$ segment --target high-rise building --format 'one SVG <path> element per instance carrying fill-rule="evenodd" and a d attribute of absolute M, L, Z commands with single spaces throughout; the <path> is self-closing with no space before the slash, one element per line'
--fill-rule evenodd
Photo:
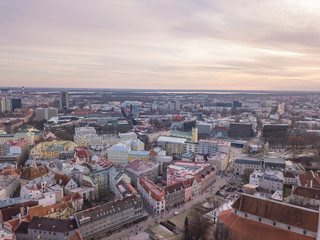
<path fill-rule="evenodd" d="M 12 103 L 11 99 L 3 97 L 1 100 L 1 112 L 8 112 L 12 111 Z"/>
<path fill-rule="evenodd" d="M 66 91 L 62 91 L 60 94 L 60 108 L 63 109 L 68 109 L 69 107 L 69 93 Z"/>
<path fill-rule="evenodd" d="M 22 104 L 21 99 L 11 99 L 12 107 L 12 111 L 13 111 L 18 108 L 22 108 Z"/>

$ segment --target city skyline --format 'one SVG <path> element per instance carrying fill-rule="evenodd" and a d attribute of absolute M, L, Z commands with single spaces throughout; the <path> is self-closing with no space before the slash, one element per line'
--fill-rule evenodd
<path fill-rule="evenodd" d="M 30 1 L 23 3 L 15 0 L 7 1 L 0 1 L 0 29 L 2 33 L 0 39 L 0 85 L 16 87 L 56 87 L 150 89 L 275 90 L 304 91 L 320 91 L 318 74 L 319 70 L 320 7 L 315 0 L 301 1 L 296 0 L 278 1 L 238 1 L 234 0 L 226 2 L 216 1 L 118 1 L 94 2 L 89 4 L 84 1 L 56 1 L 46 2 Z"/>

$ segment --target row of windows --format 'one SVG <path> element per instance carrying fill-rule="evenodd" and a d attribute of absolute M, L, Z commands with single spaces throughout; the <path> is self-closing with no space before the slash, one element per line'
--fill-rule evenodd
<path fill-rule="evenodd" d="M 262 218 L 260 216 L 258 219 L 259 222 L 262 222 Z M 287 228 L 290 232 L 291 229 L 291 226 L 287 226 Z M 307 233 L 307 231 L 305 230 L 303 230 L 303 234 L 306 235 Z M 277 224 L 274 220 L 273 222 L 273 226 L 276 226 Z M 246 212 L 245 215 L 246 219 L 248 216 L 248 215 Z M 235 210 L 235 213 L 237 213 L 237 210 Z"/>

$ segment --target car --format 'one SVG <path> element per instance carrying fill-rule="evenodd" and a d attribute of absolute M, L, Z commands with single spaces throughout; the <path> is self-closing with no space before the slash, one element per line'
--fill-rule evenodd
<path fill-rule="evenodd" d="M 180 212 L 176 211 L 172 213 L 174 214 L 172 215 L 176 216 L 180 214 Z"/>

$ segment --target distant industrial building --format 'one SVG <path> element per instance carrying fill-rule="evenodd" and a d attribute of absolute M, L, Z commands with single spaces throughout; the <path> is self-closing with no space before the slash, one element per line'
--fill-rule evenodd
<path fill-rule="evenodd" d="M 35 111 L 36 121 L 48 120 L 53 117 L 57 117 L 58 115 L 58 110 L 55 108 L 37 108 Z"/>

